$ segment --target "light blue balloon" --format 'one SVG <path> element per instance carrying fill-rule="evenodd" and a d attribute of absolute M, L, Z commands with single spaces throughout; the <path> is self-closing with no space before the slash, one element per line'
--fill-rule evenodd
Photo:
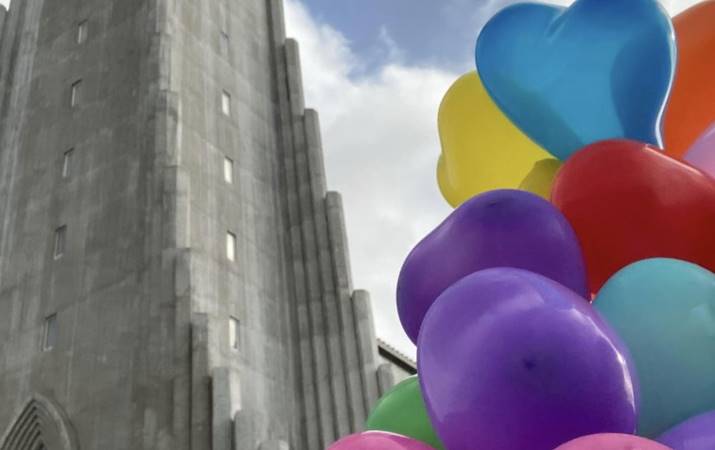
<path fill-rule="evenodd" d="M 578 0 L 569 8 L 533 3 L 517 4 L 503 9 L 486 24 L 477 40 L 476 53 L 477 67 L 486 89 L 505 114 L 532 139 L 559 159 L 564 160 L 584 146 L 604 139 L 625 138 L 661 146 L 661 121 L 674 76 L 676 49 L 673 26 L 668 15 L 656 0 Z"/>
<path fill-rule="evenodd" d="M 715 274 L 699 266 L 679 260 L 659 258 L 640 261 L 624 268 L 612 277 L 599 292 L 594 304 L 627 345 L 635 362 L 641 388 L 641 404 L 638 428 L 640 434 L 653 438 L 672 427 L 698 414 L 715 409 Z"/>

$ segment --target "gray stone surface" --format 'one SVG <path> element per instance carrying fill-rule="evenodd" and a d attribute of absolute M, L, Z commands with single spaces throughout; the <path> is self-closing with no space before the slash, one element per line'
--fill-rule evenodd
<path fill-rule="evenodd" d="M 343 434 L 359 431 L 378 394 L 377 355 L 368 294 L 353 291 L 340 195 L 327 192 L 318 114 L 304 107 L 298 43 L 285 38 L 281 0 L 16 0 L 8 13 L 0 11 L 0 407 L 0 434 L 5 440 L 31 416 L 21 414 L 41 398 L 53 405 L 44 416 L 47 448 L 205 450 L 321 450 Z M 52 350 L 44 349 L 46 317 L 56 314 L 57 338 Z M 64 252 L 55 258 L 55 229 L 66 225 Z M 236 349 L 230 345 L 229 318 L 240 320 Z M 235 261 L 227 259 L 227 232 L 236 237 Z M 224 158 L 233 160 L 233 184 L 224 181 Z M 87 40 L 77 43 L 77 26 L 86 20 Z M 74 447 L 59 447 L 58 433 L 73 437 Z M 64 153 L 72 149 L 68 177 L 63 177 Z M 230 115 L 221 112 L 224 93 L 230 95 Z M 0 441 L 1 450 L 25 450 L 22 446 Z M 71 107 L 72 85 L 80 80 L 76 105 Z"/>

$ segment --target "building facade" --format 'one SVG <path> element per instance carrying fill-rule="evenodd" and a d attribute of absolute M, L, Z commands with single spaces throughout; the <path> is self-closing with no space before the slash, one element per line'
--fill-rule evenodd
<path fill-rule="evenodd" d="M 285 37 L 281 0 L 13 0 L 10 10 L 0 17 L 0 450 L 254 450 L 321 450 L 342 435 L 360 430 L 371 405 L 394 380 L 379 363 L 367 292 L 353 291 L 340 195 L 326 190 L 318 115 L 304 107 L 298 45 Z"/>
<path fill-rule="evenodd" d="M 379 372 L 382 379 L 380 384 L 381 388 L 380 395 L 384 394 L 384 387 L 388 387 L 401 382 L 417 374 L 417 367 L 416 362 L 406 355 L 402 353 L 386 342 L 378 338 Z"/>

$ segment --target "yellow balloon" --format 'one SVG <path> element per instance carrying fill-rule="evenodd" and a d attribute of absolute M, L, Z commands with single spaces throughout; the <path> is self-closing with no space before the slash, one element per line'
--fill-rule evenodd
<path fill-rule="evenodd" d="M 532 141 L 507 118 L 489 96 L 475 70 L 462 76 L 454 83 L 445 96 L 439 109 L 439 128 L 442 150 L 437 170 L 438 183 L 443 196 L 454 208 L 477 194 L 496 189 L 520 189 L 529 191 L 546 198 L 550 195 L 551 183 L 561 163 Z"/>
<path fill-rule="evenodd" d="M 554 158 L 549 158 L 535 162 L 531 170 L 527 174 L 518 187 L 519 189 L 531 192 L 547 199 L 550 199 L 551 187 L 556 174 L 562 165 L 560 161 Z"/>

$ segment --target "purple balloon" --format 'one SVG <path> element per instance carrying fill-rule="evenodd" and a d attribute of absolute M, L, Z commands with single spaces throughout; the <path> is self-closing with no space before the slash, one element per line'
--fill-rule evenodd
<path fill-rule="evenodd" d="M 445 447 L 451 450 L 512 450 L 516 449 L 551 450 L 563 443 L 581 436 L 602 433 L 634 434 L 636 428 L 638 385 L 630 355 L 620 339 L 591 306 L 574 292 L 541 275 L 513 268 L 493 268 L 469 275 L 450 287 L 439 297 L 426 316 L 418 343 L 418 366 L 422 390 L 431 420 Z"/>
<path fill-rule="evenodd" d="M 528 192 L 513 190 L 495 190 L 476 196 L 460 206 L 440 225 L 417 245 L 408 256 L 402 268 L 397 284 L 397 300 L 399 316 L 404 329 L 412 341 L 416 343 L 423 318 L 434 301 L 445 289 L 463 277 L 479 270 L 495 267 L 509 267 L 520 268 L 544 275 L 570 288 L 585 298 L 590 298 L 582 253 L 576 235 L 568 221 L 556 207 L 542 198 Z"/>
<path fill-rule="evenodd" d="M 348 436 L 340 440 L 328 448 L 328 450 L 435 450 L 431 447 L 423 442 L 396 434 L 378 431 L 369 431 Z"/>
<path fill-rule="evenodd" d="M 676 450 L 711 450 L 715 449 L 715 410 L 708 413 L 694 417 L 664 433 L 658 440 L 660 442 Z"/>
<path fill-rule="evenodd" d="M 715 178 L 715 123 L 703 134 L 697 140 L 684 156 L 685 161 L 697 168 Z"/>

